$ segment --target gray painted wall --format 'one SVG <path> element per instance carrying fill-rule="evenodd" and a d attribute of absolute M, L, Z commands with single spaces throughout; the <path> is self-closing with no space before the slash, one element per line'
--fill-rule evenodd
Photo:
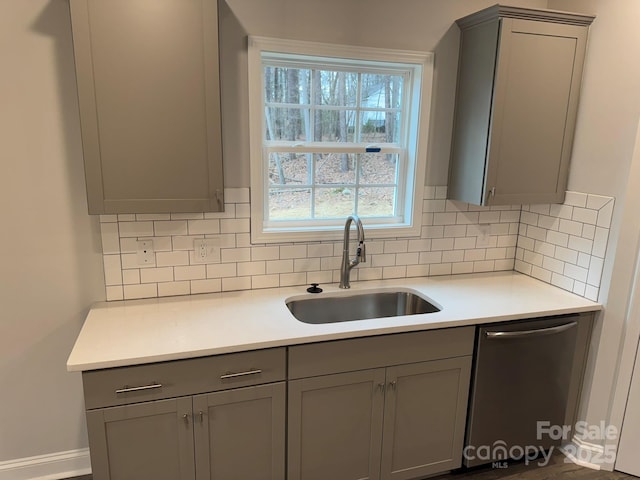
<path fill-rule="evenodd" d="M 2 0 L 0 4 L 0 57 L 2 61 L 0 80 L 0 262 L 0 461 L 87 447 L 80 374 L 66 373 L 66 360 L 91 303 L 103 299 L 104 287 L 97 219 L 87 216 L 68 6 L 65 0 Z"/>
<path fill-rule="evenodd" d="M 633 260 L 638 255 L 637 244 L 638 226 L 623 222 L 623 213 L 625 209 L 634 213 L 637 220 L 638 194 L 630 189 L 634 184 L 629 177 L 640 115 L 640 64 L 634 60 L 640 55 L 640 31 L 637 27 L 637 20 L 640 16 L 640 2 L 632 0 L 549 0 L 549 8 L 596 14 L 597 18 L 591 27 L 569 181 L 569 189 L 616 197 L 616 202 L 600 297 L 606 308 L 598 323 L 593 344 L 597 346 L 597 359 L 591 367 L 592 386 L 584 394 L 583 418 L 592 423 L 615 421 L 621 416 L 614 412 L 614 388 L 624 391 L 630 375 L 629 365 L 622 365 L 623 379 L 617 377 L 627 327 L 627 308 L 633 276 Z M 625 393 L 616 402 L 624 404 Z"/>
<path fill-rule="evenodd" d="M 220 29 L 223 120 L 223 144 L 225 159 L 225 181 L 227 187 L 250 187 L 249 166 L 249 131 L 248 112 L 246 35 L 254 35 L 363 46 L 435 52 L 434 89 L 428 159 L 426 174 L 428 185 L 443 185 L 447 183 L 459 40 L 459 30 L 452 23 L 458 18 L 496 3 L 494 0 L 348 0 L 228 0 L 221 2 Z M 547 0 L 513 0 L 510 5 L 547 8 Z"/>

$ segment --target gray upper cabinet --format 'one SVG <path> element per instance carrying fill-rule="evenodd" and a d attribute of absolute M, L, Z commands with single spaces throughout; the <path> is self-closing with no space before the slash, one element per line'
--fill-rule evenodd
<path fill-rule="evenodd" d="M 89 213 L 96 214 L 223 211 L 223 188 L 218 45 L 218 21 L 217 0 L 70 0 Z"/>
<path fill-rule="evenodd" d="M 456 21 L 461 29 L 461 38 L 455 118 L 449 179 L 448 198 L 480 205 L 492 205 L 534 203 L 560 203 L 564 201 L 588 29 L 594 17 L 561 12 L 509 7 L 497 5 Z"/>

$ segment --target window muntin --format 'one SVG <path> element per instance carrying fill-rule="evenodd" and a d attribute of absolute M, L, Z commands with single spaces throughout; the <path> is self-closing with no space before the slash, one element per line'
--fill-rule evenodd
<path fill-rule="evenodd" d="M 421 194 L 422 182 L 414 180 L 423 175 L 424 167 L 417 162 L 418 140 L 425 133 L 426 117 L 420 115 L 420 102 L 425 92 L 423 74 L 425 66 L 430 67 L 431 55 L 356 48 L 365 57 L 361 59 L 350 50 L 348 55 L 325 56 L 317 54 L 346 47 L 256 38 L 251 38 L 250 60 L 260 81 L 253 84 L 261 89 L 259 97 L 253 89 L 252 126 L 261 125 L 260 143 L 252 136 L 252 238 L 262 241 L 275 232 L 312 232 L 315 239 L 319 231 L 335 231 L 341 228 L 346 215 L 356 213 L 362 217 L 368 228 L 405 228 L 404 233 L 419 233 L 419 214 L 414 207 L 416 193 Z M 289 235 L 292 239 L 305 238 L 298 235 Z"/>

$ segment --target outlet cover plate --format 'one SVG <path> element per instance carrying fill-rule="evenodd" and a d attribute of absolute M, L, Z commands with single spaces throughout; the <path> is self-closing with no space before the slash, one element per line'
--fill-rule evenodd
<path fill-rule="evenodd" d="M 220 245 L 221 241 L 219 237 L 212 237 L 214 238 L 196 239 L 194 241 L 194 258 L 196 263 L 220 263 Z"/>

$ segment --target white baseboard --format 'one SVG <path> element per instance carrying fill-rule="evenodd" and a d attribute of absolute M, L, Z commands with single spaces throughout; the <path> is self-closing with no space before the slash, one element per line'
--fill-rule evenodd
<path fill-rule="evenodd" d="M 575 436 L 573 436 L 570 442 L 560 447 L 560 451 L 570 460 L 574 463 L 581 466 L 595 470 L 599 470 L 603 469 L 603 460 L 604 448 L 600 445 L 586 442 Z"/>
<path fill-rule="evenodd" d="M 36 456 L 0 462 L 0 480 L 56 480 L 89 474 L 91 473 L 89 449 L 81 449 Z"/>

